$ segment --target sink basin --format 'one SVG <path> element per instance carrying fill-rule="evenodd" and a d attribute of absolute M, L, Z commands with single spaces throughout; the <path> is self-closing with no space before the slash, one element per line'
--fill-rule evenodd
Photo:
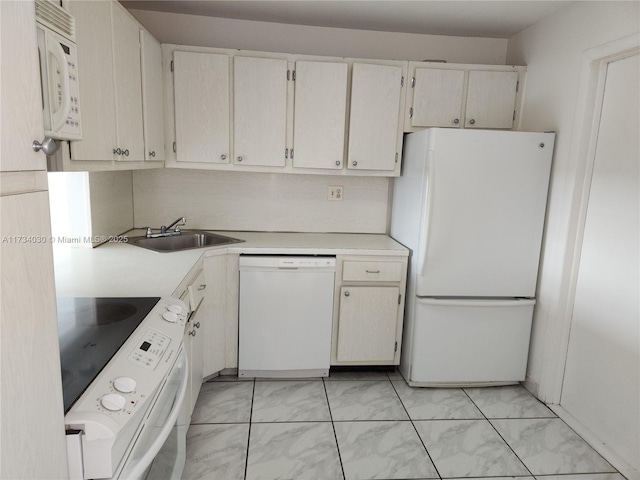
<path fill-rule="evenodd" d="M 145 237 L 136 237 L 130 238 L 130 243 L 137 246 L 159 252 L 171 252 L 213 246 L 219 246 L 236 243 L 245 242 L 243 240 L 203 231 L 183 230 L 180 235 L 173 236 L 149 238 Z"/>

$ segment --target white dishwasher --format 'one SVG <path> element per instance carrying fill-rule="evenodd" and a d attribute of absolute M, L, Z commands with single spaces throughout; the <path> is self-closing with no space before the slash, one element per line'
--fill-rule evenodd
<path fill-rule="evenodd" d="M 238 375 L 242 377 L 270 377 L 275 378 L 328 376 L 330 364 L 331 338 L 335 272 L 335 257 L 297 256 L 241 256 L 239 261 L 240 277 Z"/>

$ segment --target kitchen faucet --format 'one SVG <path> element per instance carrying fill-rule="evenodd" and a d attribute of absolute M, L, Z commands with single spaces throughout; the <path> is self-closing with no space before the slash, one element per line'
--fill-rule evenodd
<path fill-rule="evenodd" d="M 151 227 L 147 227 L 146 237 L 151 238 L 180 235 L 181 233 L 180 227 L 186 224 L 186 217 L 180 217 L 175 221 L 168 226 L 160 226 L 160 233 L 153 233 Z M 173 231 L 169 231 L 173 227 L 175 227 Z"/>

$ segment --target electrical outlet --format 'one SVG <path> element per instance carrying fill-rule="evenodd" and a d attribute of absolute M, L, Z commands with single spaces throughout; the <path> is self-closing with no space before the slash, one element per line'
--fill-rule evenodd
<path fill-rule="evenodd" d="M 328 189 L 328 200 L 331 201 L 341 201 L 343 200 L 344 192 L 344 187 L 342 186 L 329 186 Z"/>

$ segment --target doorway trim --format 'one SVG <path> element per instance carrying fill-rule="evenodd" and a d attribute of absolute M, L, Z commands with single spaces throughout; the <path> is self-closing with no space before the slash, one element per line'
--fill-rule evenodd
<path fill-rule="evenodd" d="M 592 178 L 594 167 L 598 133 L 608 64 L 640 53 L 640 34 L 633 34 L 609 43 L 585 51 L 583 55 L 580 77 L 576 114 L 574 120 L 572 138 L 569 154 L 569 161 L 576 173 L 569 220 L 570 228 L 565 248 L 563 271 L 561 285 L 560 299 L 555 312 L 547 321 L 545 329 L 545 343 L 543 349 L 543 360 L 538 388 L 538 397 L 546 403 L 560 405 L 569 342 L 579 266 Z M 558 321 L 550 321 L 554 316 Z"/>

